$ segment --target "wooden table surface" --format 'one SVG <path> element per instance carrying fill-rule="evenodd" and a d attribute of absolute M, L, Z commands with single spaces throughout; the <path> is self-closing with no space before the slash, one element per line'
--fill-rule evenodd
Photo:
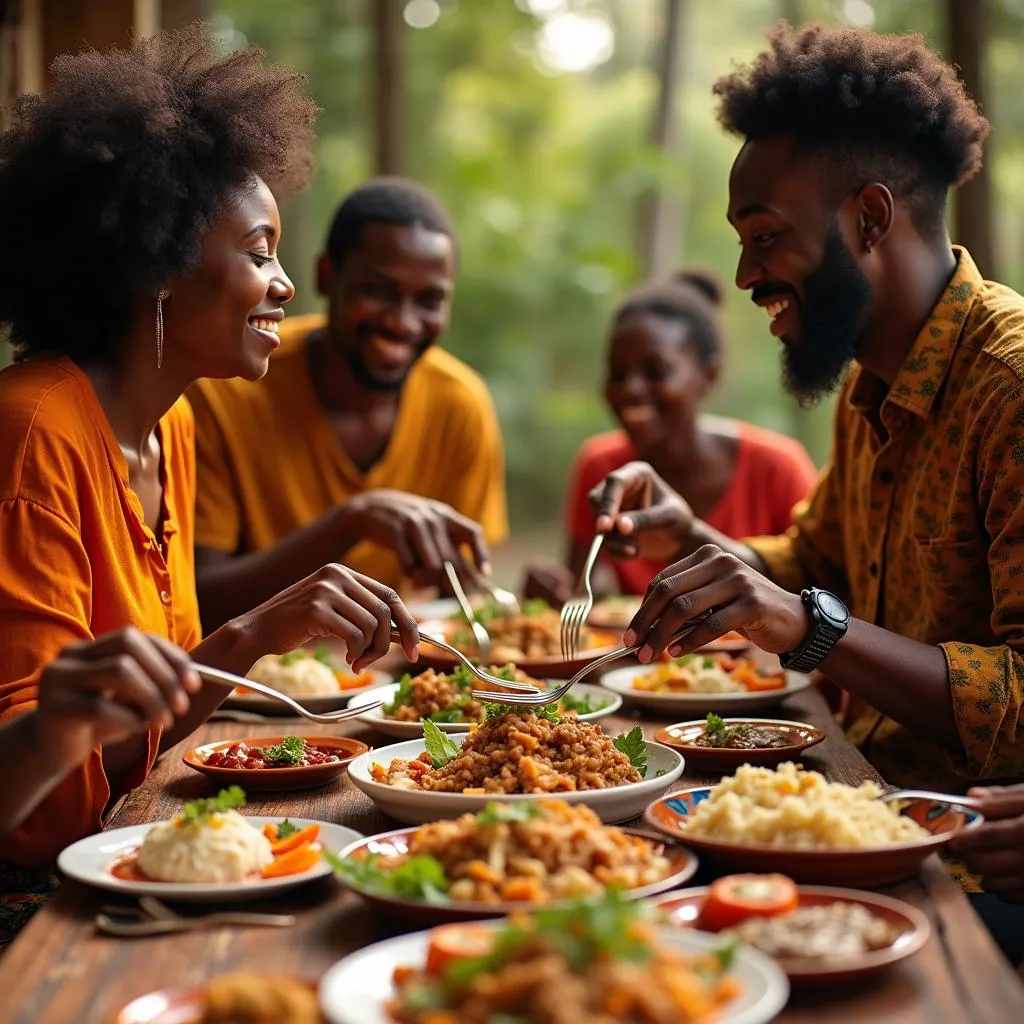
<path fill-rule="evenodd" d="M 216 928 L 182 935 L 134 939 L 107 938 L 96 932 L 91 921 L 102 903 L 112 902 L 112 895 L 68 881 L 0 960 L 0 1020 L 6 1024 L 113 1024 L 120 1008 L 143 993 L 169 986 L 196 984 L 224 972 L 241 969 L 263 973 L 288 973 L 315 979 L 346 953 L 402 930 L 330 878 L 257 905 L 263 909 L 297 913 L 299 923 L 292 929 Z M 933 935 L 922 952 L 877 977 L 850 986 L 796 993 L 778 1022 L 884 1021 L 889 1024 L 994 1024 L 1018 1022 L 1024 1013 L 1024 986 L 999 953 L 962 894 L 933 855 L 915 879 L 883 890 L 922 909 L 932 923 Z M 187 743 L 164 755 L 145 784 L 130 796 L 111 824 L 116 827 L 172 817 L 185 800 L 212 793 L 213 784 L 181 763 L 181 755 L 188 747 L 217 739 L 291 731 L 354 736 L 378 747 L 395 742 L 357 723 L 323 727 L 291 718 L 256 725 L 219 721 L 207 724 Z M 326 788 L 292 794 L 252 796 L 247 810 L 255 814 L 292 815 L 342 823 L 370 835 L 396 826 L 345 778 Z M 802 759 L 806 765 L 823 771 L 831 780 L 855 783 L 877 776 L 845 739 L 818 693 L 810 691 L 792 698 L 774 715 L 808 721 L 826 731 L 828 739 Z M 632 712 L 603 720 L 609 733 L 632 726 L 640 715 Z M 717 778 L 687 770 L 676 788 L 717 782 Z M 643 724 L 648 736 L 665 724 L 644 715 Z"/>

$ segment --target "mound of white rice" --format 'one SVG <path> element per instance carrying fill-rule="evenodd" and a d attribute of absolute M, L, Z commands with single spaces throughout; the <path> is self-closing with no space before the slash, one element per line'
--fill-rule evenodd
<path fill-rule="evenodd" d="M 333 671 L 326 665 L 311 655 L 297 658 L 293 654 L 284 656 L 268 655 L 260 658 L 247 673 L 247 677 L 290 696 L 334 695 L 340 691 L 338 681 Z M 282 663 L 282 657 L 288 659 Z"/>

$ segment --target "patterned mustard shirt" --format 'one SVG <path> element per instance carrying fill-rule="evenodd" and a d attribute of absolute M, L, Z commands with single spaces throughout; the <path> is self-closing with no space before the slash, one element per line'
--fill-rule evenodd
<path fill-rule="evenodd" d="M 1024 774 L 1024 608 L 1024 298 L 1004 286 L 984 281 L 966 249 L 954 248 L 958 267 L 890 389 L 865 369 L 855 366 L 838 401 L 831 459 L 810 499 L 794 511 L 794 524 L 785 536 L 754 539 L 751 543 L 778 584 L 793 590 L 814 585 L 831 590 L 846 600 L 853 615 L 898 634 L 941 647 L 947 660 L 955 718 L 966 756 L 953 758 L 862 702 L 853 700 L 846 720 L 850 736 L 889 783 L 963 792 L 972 779 L 1009 780 Z"/>

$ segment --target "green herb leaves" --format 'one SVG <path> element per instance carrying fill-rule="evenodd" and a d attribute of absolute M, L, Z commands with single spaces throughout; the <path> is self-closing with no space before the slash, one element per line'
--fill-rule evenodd
<path fill-rule="evenodd" d="M 436 769 L 442 768 L 458 755 L 460 747 L 433 722 L 428 719 L 422 722 L 426 750 L 431 760 L 432 766 Z"/>
<path fill-rule="evenodd" d="M 521 706 L 502 704 L 487 704 L 487 716 L 488 720 L 507 714 L 523 714 L 532 713 L 539 717 L 555 723 L 560 722 L 557 704 L 538 706 Z"/>
<path fill-rule="evenodd" d="M 223 813 L 246 804 L 246 796 L 241 787 L 234 785 L 227 789 L 221 790 L 216 797 L 195 800 L 185 804 L 183 812 L 183 816 L 186 821 L 198 823 L 217 813 Z"/>
<path fill-rule="evenodd" d="M 622 734 L 613 740 L 613 745 L 628 757 L 633 767 L 643 776 L 645 775 L 648 756 L 647 745 L 641 727 L 637 725 L 627 733 Z"/>
<path fill-rule="evenodd" d="M 304 738 L 297 736 L 285 736 L 280 743 L 262 748 L 265 756 L 275 764 L 297 766 L 306 752 L 306 742 Z"/>
<path fill-rule="evenodd" d="M 276 837 L 278 841 L 282 840 L 299 832 L 300 828 L 292 823 L 289 819 L 286 818 L 276 825 Z"/>
<path fill-rule="evenodd" d="M 431 856 L 419 855 L 410 857 L 394 869 L 381 865 L 381 854 L 371 854 L 361 857 L 350 857 L 342 858 L 326 850 L 324 855 L 339 878 L 354 888 L 409 899 L 417 899 L 433 903 L 448 902 L 447 892 L 449 883 L 441 863 Z"/>
<path fill-rule="evenodd" d="M 475 817 L 478 824 L 488 826 L 504 823 L 521 822 L 533 819 L 544 817 L 546 813 L 536 803 L 529 801 L 520 801 L 512 803 L 489 802 L 483 811 L 477 813 Z"/>

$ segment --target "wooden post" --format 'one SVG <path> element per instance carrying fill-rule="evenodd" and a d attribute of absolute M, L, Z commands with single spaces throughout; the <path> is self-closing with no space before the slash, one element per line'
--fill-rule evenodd
<path fill-rule="evenodd" d="M 970 94 L 984 110 L 987 93 L 985 72 L 988 33 L 987 0 L 946 0 L 948 52 L 951 62 L 959 67 L 961 76 Z M 954 194 L 954 211 L 953 240 L 968 249 L 983 275 L 990 278 L 997 277 L 998 273 L 993 231 L 991 174 L 987 160 L 973 179 Z"/>
<path fill-rule="evenodd" d="M 375 121 L 376 130 L 375 147 L 376 170 L 378 174 L 402 174 L 405 167 L 404 136 L 404 27 L 401 17 L 401 0 L 369 0 L 372 13 L 372 24 L 375 47 L 375 58 L 372 69 L 374 85 Z"/>
<path fill-rule="evenodd" d="M 651 143 L 663 156 L 671 158 L 679 155 L 683 137 L 681 118 L 677 103 L 677 96 L 684 77 L 686 34 L 690 10 L 690 0 L 665 0 L 665 39 L 659 62 L 659 92 L 650 138 Z M 662 183 L 650 195 L 641 197 L 639 233 L 641 263 L 647 276 L 663 275 L 673 269 L 678 261 L 683 239 L 683 212 Z"/>

